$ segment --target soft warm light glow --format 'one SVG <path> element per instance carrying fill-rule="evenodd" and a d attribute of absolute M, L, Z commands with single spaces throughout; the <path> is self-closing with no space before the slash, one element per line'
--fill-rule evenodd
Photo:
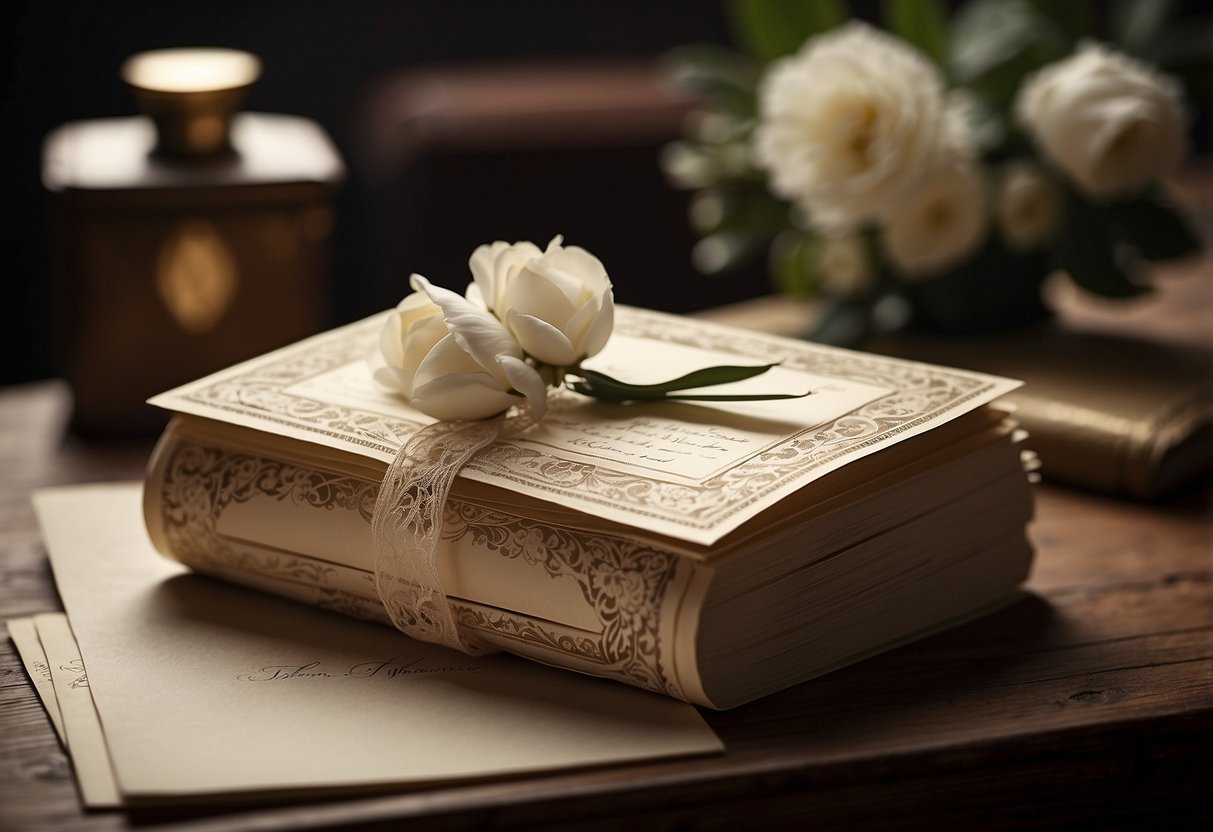
<path fill-rule="evenodd" d="M 158 261 L 156 284 L 161 298 L 174 320 L 187 332 L 198 335 L 213 329 L 226 313 L 237 291 L 237 270 L 234 256 L 212 224 L 201 219 L 184 223 L 171 234 L 161 249 Z"/>
<path fill-rule="evenodd" d="M 260 74 L 260 61 L 252 54 L 237 50 L 218 48 L 182 48 L 155 50 L 134 55 L 123 64 L 121 75 L 128 84 L 146 90 L 181 93 L 215 91 L 238 88 L 252 84 Z"/>

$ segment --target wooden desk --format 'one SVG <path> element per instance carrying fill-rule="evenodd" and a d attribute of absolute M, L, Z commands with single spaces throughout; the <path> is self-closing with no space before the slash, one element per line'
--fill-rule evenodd
<path fill-rule="evenodd" d="M 0 829 L 292 829 L 314 827 L 407 828 L 616 828 L 625 821 L 651 828 L 731 829 L 755 819 L 773 827 L 934 828 L 946 825 L 1001 827 L 1098 821 L 1101 825 L 1188 823 L 1213 816 L 1213 576 L 1211 564 L 1210 491 L 1207 487 L 1153 508 L 1042 486 L 1032 531 L 1039 553 L 1025 599 L 997 614 L 730 712 L 706 714 L 729 748 L 724 757 L 631 766 L 423 790 L 365 798 L 225 810 L 82 813 L 70 769 L 9 641 L 0 644 Z M 0 607 L 7 618 L 60 607 L 28 499 L 30 490 L 43 485 L 139 476 L 149 445 L 93 447 L 62 437 L 68 398 L 62 385 L 47 383 L 0 391 Z"/>
<path fill-rule="evenodd" d="M 1209 484 L 1153 508 L 1050 486 L 1039 487 L 1032 534 L 1039 554 L 1024 599 L 994 615 L 729 712 L 705 714 L 729 749 L 725 756 L 406 791 L 370 797 L 252 807 L 85 813 L 79 807 L 72 772 L 10 642 L 0 642 L 0 830 L 288 830 L 308 828 L 456 829 L 639 828 L 730 829 L 742 827 L 875 829 L 1064 826 L 1185 828 L 1213 820 L 1213 488 Z M 62 384 L 46 383 L 0 390 L 0 619 L 61 609 L 29 502 L 30 490 L 46 485 L 139 477 L 151 443 L 91 446 L 64 436 L 69 396 Z M 1153 301 L 1115 313 L 1117 330 L 1207 344 L 1213 340 L 1213 282 L 1208 259 L 1203 265 L 1160 274 L 1165 286 Z M 805 312 L 785 302 L 761 302 L 716 316 L 774 331 L 803 329 Z M 1105 311 L 1098 304 L 1077 312 L 1081 321 L 1100 323 Z"/>
<path fill-rule="evenodd" d="M 1209 484 L 1153 508 L 1045 485 L 1039 488 L 1032 534 L 1039 554 L 1023 600 L 989 617 L 726 713 L 705 714 L 729 749 L 723 757 L 628 766 L 402 792 L 365 798 L 229 809 L 83 813 L 77 798 L 71 770 L 10 642 L 0 642 L 0 830 L 121 829 L 213 830 L 331 828 L 621 828 L 731 829 L 760 825 L 770 828 L 898 828 L 1070 826 L 1181 828 L 1213 818 L 1213 488 Z M 45 485 L 140 477 L 151 444 L 90 446 L 64 436 L 69 394 L 57 383 L 0 390 L 0 619 L 61 609 L 29 502 L 30 490 Z M 1213 342 L 1213 261 L 1160 271 L 1157 297 L 1131 309 L 1066 306 L 1083 323 L 1107 323 L 1119 330 L 1204 344 Z M 803 328 L 805 312 L 789 304 L 762 302 L 715 316 L 777 332 Z"/>

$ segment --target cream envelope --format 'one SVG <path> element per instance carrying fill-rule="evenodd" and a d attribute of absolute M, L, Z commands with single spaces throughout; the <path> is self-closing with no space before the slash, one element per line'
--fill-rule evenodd
<path fill-rule="evenodd" d="M 145 536 L 137 483 L 49 489 L 34 496 L 59 590 L 88 669 L 89 682 L 120 790 L 127 800 L 159 800 L 208 795 L 251 796 L 255 793 L 318 788 L 359 788 L 510 774 L 722 751 L 722 745 L 692 706 L 620 685 L 503 656 L 472 657 L 414 641 L 390 629 L 284 601 L 198 576 L 156 554 Z"/>

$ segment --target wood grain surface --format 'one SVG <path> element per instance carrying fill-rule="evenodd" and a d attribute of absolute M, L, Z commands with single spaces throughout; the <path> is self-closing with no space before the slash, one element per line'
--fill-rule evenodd
<path fill-rule="evenodd" d="M 817 828 L 937 828 L 942 825 L 1009 827 L 1091 822 L 1114 826 L 1163 821 L 1180 826 L 1213 816 L 1213 576 L 1207 487 L 1164 506 L 1143 506 L 1042 486 L 1032 534 L 1039 551 L 1033 577 L 1022 599 L 987 618 L 708 719 L 729 748 L 722 758 L 640 765 L 413 791 L 333 802 L 301 801 L 289 805 L 84 813 L 78 804 L 71 769 L 8 641 L 0 648 L 0 829 L 204 829 L 389 828 L 408 818 L 410 828 L 615 828 L 624 820 L 650 827 L 721 829 L 756 820 L 775 827 L 810 820 Z M 61 438 L 68 397 L 64 388 L 52 382 L 0 392 L 0 464 L 6 472 L 0 492 L 0 605 L 6 618 L 59 608 L 28 498 L 31 489 L 44 484 L 138 477 L 149 446 L 94 447 Z"/>
<path fill-rule="evenodd" d="M 71 770 L 10 642 L 0 643 L 0 830 L 116 830 L 470 829 L 767 828 L 861 829 L 1020 828 L 1203 828 L 1213 817 L 1213 490 L 1208 483 L 1162 505 L 1147 506 L 1050 486 L 1039 486 L 1032 536 L 1038 551 L 1034 571 L 1022 599 L 985 618 L 725 713 L 704 713 L 729 748 L 722 757 L 626 766 L 416 789 L 340 800 L 308 799 L 273 805 L 185 807 L 89 813 L 81 810 Z M 140 477 L 151 443 L 91 445 L 64 436 L 70 396 L 61 384 L 49 382 L 0 391 L 0 618 L 60 609 L 28 496 L 43 485 Z M 1176 279 L 1184 340 L 1213 341 L 1207 260 L 1192 280 Z M 1166 327 L 1134 319 L 1133 327 Z"/>

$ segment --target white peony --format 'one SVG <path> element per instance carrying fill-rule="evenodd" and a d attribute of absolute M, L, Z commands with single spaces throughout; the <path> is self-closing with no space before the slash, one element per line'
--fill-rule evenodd
<path fill-rule="evenodd" d="M 955 119 L 949 118 L 943 76 L 926 57 L 902 41 L 863 24 L 853 23 L 808 40 L 799 53 L 776 63 L 763 80 L 760 92 L 760 118 L 752 149 L 758 165 L 769 171 L 772 191 L 802 206 L 817 229 L 845 233 L 863 222 L 887 216 L 947 148 Z"/>
<path fill-rule="evenodd" d="M 1162 175 L 1172 172 L 1182 160 L 1186 149 L 1185 114 L 1179 84 L 1142 63 L 1098 44 L 1084 43 L 1068 58 L 1045 67 L 1025 82 L 1016 101 L 1016 116 L 1040 147 L 1043 153 L 1093 198 L 1108 199 L 1138 191 Z"/>
<path fill-rule="evenodd" d="M 613 327 L 613 290 L 604 266 L 594 255 L 577 246 L 564 247 L 562 237 L 556 236 L 542 252 L 530 242 L 510 244 L 499 242 L 479 247 L 468 262 L 474 278 L 474 286 L 487 308 L 501 320 L 526 353 L 541 363 L 557 367 L 569 367 L 598 352 L 605 346 Z M 478 293 L 469 289 L 469 297 Z"/>
<path fill-rule="evenodd" d="M 404 398 L 416 409 L 440 420 L 472 420 L 496 415 L 525 400 L 536 420 L 546 411 L 546 386 L 536 370 L 523 361 L 521 348 L 497 320 L 458 294 L 430 284 L 423 276 L 413 275 L 410 282 L 415 292 L 406 297 L 388 317 L 380 334 L 379 350 L 370 357 L 375 381 Z"/>
<path fill-rule="evenodd" d="M 882 242 L 885 253 L 896 269 L 909 279 L 919 279 L 932 276 L 962 261 L 984 241 L 988 226 L 984 181 L 979 170 L 964 160 L 941 166 L 904 200 L 882 228 Z"/>
<path fill-rule="evenodd" d="M 1064 209 L 1063 196 L 1054 182 L 1036 165 L 1021 162 L 1008 165 L 1001 178 L 995 202 L 995 216 L 1003 238 L 1009 248 L 1016 251 L 1031 251 L 1050 241 L 1060 227 Z"/>

